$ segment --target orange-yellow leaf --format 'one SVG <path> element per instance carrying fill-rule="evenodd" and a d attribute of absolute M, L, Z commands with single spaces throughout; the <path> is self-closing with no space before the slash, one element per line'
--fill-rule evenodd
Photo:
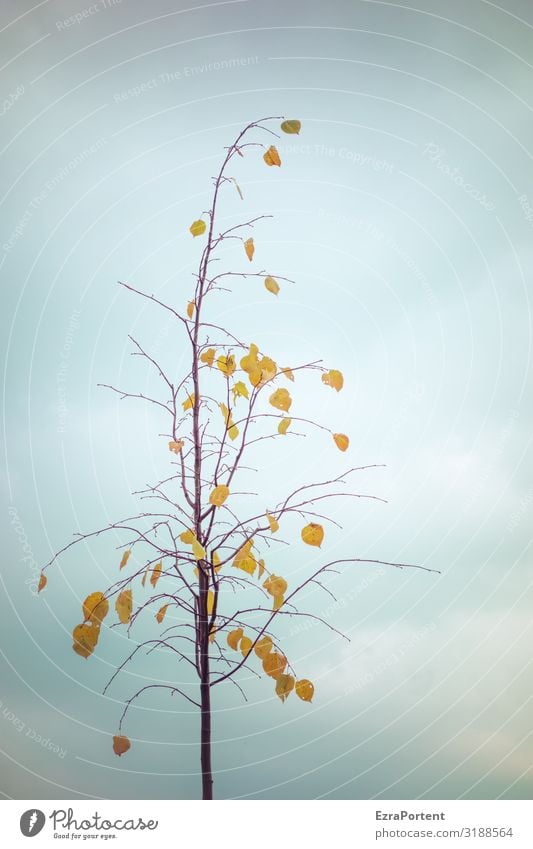
<path fill-rule="evenodd" d="M 229 488 L 225 485 L 217 485 L 212 491 L 210 495 L 209 500 L 211 504 L 217 507 L 221 507 L 224 503 L 228 497 L 230 493 Z"/>
<path fill-rule="evenodd" d="M 285 412 L 288 412 L 292 404 L 292 400 L 290 395 L 287 389 L 283 388 L 279 388 L 269 397 L 269 402 L 272 406 Z"/>
<path fill-rule="evenodd" d="M 254 650 L 257 656 L 263 659 L 272 651 L 273 645 L 271 638 L 267 636 L 264 636 L 258 640 L 254 648 Z"/>
<path fill-rule="evenodd" d="M 342 389 L 344 381 L 343 376 L 341 372 L 337 370 L 330 370 L 322 374 L 322 382 L 327 385 L 333 388 L 338 392 Z"/>
<path fill-rule="evenodd" d="M 132 603 L 132 592 L 130 588 L 119 593 L 115 604 L 115 608 L 121 623 L 125 624 L 129 622 L 131 617 Z"/>
<path fill-rule="evenodd" d="M 45 587 L 47 583 L 47 579 L 44 573 L 41 572 L 39 580 L 37 592 L 40 593 Z"/>
<path fill-rule="evenodd" d="M 183 410 L 186 411 L 193 408 L 195 404 L 195 394 L 194 392 L 187 395 L 187 399 L 186 401 L 182 403 Z"/>
<path fill-rule="evenodd" d="M 214 607 L 215 596 L 212 590 L 209 590 L 207 594 L 206 604 L 207 614 L 210 615 L 212 614 Z"/>
<path fill-rule="evenodd" d="M 260 580 L 265 571 L 265 563 L 263 559 L 258 560 L 258 579 Z"/>
<path fill-rule="evenodd" d="M 283 417 L 279 423 L 278 428 L 278 433 L 282 435 L 285 435 L 291 423 L 291 418 Z"/>
<path fill-rule="evenodd" d="M 215 626 L 213 625 L 210 630 L 209 637 L 209 642 L 212 643 L 215 641 L 216 632 L 217 630 Z"/>
<path fill-rule="evenodd" d="M 245 252 L 249 260 L 252 261 L 254 254 L 255 250 L 254 241 L 252 236 L 244 241 L 244 246 Z"/>
<path fill-rule="evenodd" d="M 73 650 L 79 655 L 87 659 L 93 652 L 98 641 L 100 631 L 100 627 L 98 623 L 90 622 L 85 622 L 76 626 L 73 630 Z"/>
<path fill-rule="evenodd" d="M 344 452 L 348 449 L 349 445 L 349 437 L 344 434 L 334 433 L 333 438 L 337 447 L 338 447 L 340 451 Z"/>
<path fill-rule="evenodd" d="M 323 528 L 320 524 L 310 523 L 301 530 L 301 537 L 304 542 L 309 545 L 312 546 L 320 547 L 324 537 L 324 532 Z"/>
<path fill-rule="evenodd" d="M 194 221 L 191 225 L 189 229 L 194 238 L 203 234 L 206 230 L 206 224 L 203 220 L 199 219 Z"/>
<path fill-rule="evenodd" d="M 168 446 L 169 450 L 177 455 L 180 453 L 184 445 L 184 441 L 180 439 L 176 441 L 173 440 L 169 441 Z"/>
<path fill-rule="evenodd" d="M 252 646 L 252 641 L 248 636 L 243 636 L 240 643 L 240 649 L 243 657 L 247 655 L 250 650 Z"/>
<path fill-rule="evenodd" d="M 124 567 L 125 567 L 131 554 L 131 549 L 128 549 L 123 552 L 121 560 L 119 566 L 119 570 L 120 570 Z"/>
<path fill-rule="evenodd" d="M 83 603 L 82 610 L 85 621 L 89 620 L 94 624 L 100 625 L 108 613 L 109 609 L 109 602 L 102 592 L 94 592 L 88 596 Z"/>
<path fill-rule="evenodd" d="M 311 702 L 314 694 L 314 686 L 310 680 L 304 679 L 295 682 L 295 691 L 299 698 L 305 701 Z"/>
<path fill-rule="evenodd" d="M 297 119 L 287 119 L 280 125 L 282 131 L 288 134 L 299 134 L 301 129 L 301 122 Z"/>
<path fill-rule="evenodd" d="M 141 581 L 141 586 L 144 587 L 146 582 L 146 578 L 148 573 L 148 566 L 147 568 L 143 574 Z"/>
<path fill-rule="evenodd" d="M 220 355 L 217 360 L 218 367 L 223 374 L 227 377 L 231 376 L 234 372 L 236 368 L 236 364 L 234 356 L 230 354 L 229 356 Z"/>
<path fill-rule="evenodd" d="M 284 578 L 272 574 L 264 581 L 263 586 L 267 592 L 273 596 L 282 596 L 285 592 L 287 588 L 287 583 Z"/>
<path fill-rule="evenodd" d="M 279 653 L 275 652 L 271 652 L 263 658 L 263 668 L 267 675 L 275 679 L 279 678 L 282 675 L 287 664 L 287 661 L 285 657 Z"/>
<path fill-rule="evenodd" d="M 214 366 L 213 365 L 215 354 L 215 349 L 211 348 L 203 352 L 200 356 L 200 360 L 205 363 L 210 367 Z"/>
<path fill-rule="evenodd" d="M 113 750 L 116 755 L 120 756 L 125 753 L 130 749 L 131 745 L 130 740 L 125 736 L 120 735 L 118 736 L 113 736 Z"/>
<path fill-rule="evenodd" d="M 271 293 L 275 295 L 279 293 L 280 289 L 279 285 L 275 279 L 271 276 L 267 276 L 264 281 L 265 288 Z"/>
<path fill-rule="evenodd" d="M 179 537 L 181 541 L 185 544 L 191 544 L 197 539 L 194 533 L 190 528 L 181 533 Z"/>
<path fill-rule="evenodd" d="M 281 674 L 277 680 L 275 689 L 276 693 L 283 703 L 286 700 L 294 688 L 295 684 L 295 680 L 294 677 L 288 674 Z"/>
<path fill-rule="evenodd" d="M 265 163 L 269 166 L 281 166 L 281 160 L 277 148 L 272 144 L 268 149 L 263 156 Z"/>
<path fill-rule="evenodd" d="M 227 643 L 233 650 L 238 651 L 238 646 L 240 641 L 243 636 L 243 628 L 239 628 L 228 633 L 227 638 Z"/>
<path fill-rule="evenodd" d="M 156 615 L 156 621 L 160 624 L 162 623 L 168 608 L 169 604 L 164 604 L 159 610 Z"/>
<path fill-rule="evenodd" d="M 294 382 L 294 376 L 293 371 L 288 367 L 286 367 L 281 369 L 281 371 L 287 379 L 288 379 L 292 382 Z"/>
<path fill-rule="evenodd" d="M 195 301 L 193 300 L 188 303 L 187 308 L 187 314 L 189 319 L 192 319 L 194 314 L 195 306 Z"/>
<path fill-rule="evenodd" d="M 277 610 L 283 605 L 284 601 L 284 596 L 282 595 L 275 595 L 273 598 L 273 611 Z"/>
<path fill-rule="evenodd" d="M 192 552 L 194 556 L 197 561 L 206 558 L 206 552 L 203 546 L 199 542 L 196 537 L 192 544 Z"/>
<path fill-rule="evenodd" d="M 237 552 L 233 561 L 233 566 L 242 570 L 253 576 L 257 564 L 254 556 L 251 551 L 254 542 L 250 540 L 242 546 Z"/>
<path fill-rule="evenodd" d="M 277 373 L 277 365 L 271 358 L 264 356 L 259 364 L 260 372 L 260 383 L 264 384 L 275 377 Z"/>
<path fill-rule="evenodd" d="M 150 577 L 150 581 L 151 585 L 155 588 L 160 577 L 162 573 L 162 561 L 158 561 L 153 568 L 152 573 Z"/>
<path fill-rule="evenodd" d="M 215 572 L 219 572 L 221 568 L 220 563 L 220 558 L 219 554 L 216 551 L 212 553 L 212 562 L 214 569 Z"/>
<path fill-rule="evenodd" d="M 271 515 L 271 514 L 267 512 L 266 515 L 267 520 L 270 526 L 271 532 L 274 533 L 279 529 L 279 523 L 276 518 Z"/>

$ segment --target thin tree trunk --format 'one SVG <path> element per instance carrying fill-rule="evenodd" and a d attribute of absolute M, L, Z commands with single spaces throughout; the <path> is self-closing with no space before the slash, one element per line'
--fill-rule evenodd
<path fill-rule="evenodd" d="M 212 800 L 213 796 L 213 784 L 211 758 L 211 714 L 210 691 L 209 683 L 203 680 L 200 685 L 201 699 L 201 757 L 202 779 L 202 798 L 205 800 Z"/>

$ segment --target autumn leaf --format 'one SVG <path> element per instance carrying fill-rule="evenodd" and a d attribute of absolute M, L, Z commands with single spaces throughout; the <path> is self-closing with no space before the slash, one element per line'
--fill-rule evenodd
<path fill-rule="evenodd" d="M 279 529 L 279 523 L 276 518 L 271 515 L 271 514 L 267 512 L 266 515 L 267 520 L 270 526 L 271 532 L 274 533 Z"/>
<path fill-rule="evenodd" d="M 129 739 L 125 736 L 120 735 L 118 736 L 113 736 L 113 750 L 116 755 L 120 756 L 125 753 L 131 748 L 131 744 Z"/>
<path fill-rule="evenodd" d="M 284 596 L 282 595 L 275 595 L 273 599 L 273 610 L 275 611 L 279 609 L 280 609 L 284 602 Z"/>
<path fill-rule="evenodd" d="M 269 399 L 269 403 L 274 407 L 281 410 L 288 412 L 292 403 L 291 397 L 287 389 L 283 388 L 279 388 L 271 395 Z"/>
<path fill-rule="evenodd" d="M 349 445 L 349 438 L 345 434 L 333 433 L 333 438 L 337 447 L 338 447 L 340 451 L 344 452 L 348 449 Z"/>
<path fill-rule="evenodd" d="M 273 647 L 273 642 L 269 636 L 264 636 L 258 640 L 254 648 L 255 654 L 263 660 L 271 651 Z"/>
<path fill-rule="evenodd" d="M 179 535 L 179 539 L 185 544 L 191 544 L 195 541 L 196 537 L 193 531 L 189 529 L 187 529 Z"/>
<path fill-rule="evenodd" d="M 337 370 L 330 370 L 322 374 L 322 382 L 327 385 L 333 388 L 338 392 L 342 389 L 344 381 L 343 376 L 341 372 Z"/>
<path fill-rule="evenodd" d="M 169 604 L 165 604 L 160 608 L 155 617 L 158 624 L 162 623 L 167 611 Z"/>
<path fill-rule="evenodd" d="M 255 250 L 254 241 L 252 236 L 244 241 L 243 245 L 244 245 L 245 252 L 249 260 L 252 261 L 254 254 Z"/>
<path fill-rule="evenodd" d="M 214 569 L 215 572 L 219 572 L 221 568 L 220 563 L 220 558 L 219 554 L 216 551 L 212 553 L 212 562 Z"/>
<path fill-rule="evenodd" d="M 150 581 L 151 585 L 155 588 L 160 577 L 162 573 L 162 561 L 158 561 L 153 568 L 152 573 L 150 577 Z"/>
<path fill-rule="evenodd" d="M 273 379 L 277 373 L 277 364 L 270 358 L 264 355 L 259 364 L 260 372 L 260 384 L 262 385 Z"/>
<path fill-rule="evenodd" d="M 219 370 L 228 377 L 232 375 L 236 368 L 236 364 L 235 359 L 233 355 L 226 356 L 222 355 L 217 358 L 217 363 Z"/>
<path fill-rule="evenodd" d="M 252 646 L 252 641 L 248 636 L 243 636 L 240 643 L 240 650 L 244 658 L 248 653 Z"/>
<path fill-rule="evenodd" d="M 253 540 L 248 540 L 237 552 L 233 561 L 233 566 L 242 570 L 253 576 L 257 564 L 254 556 L 251 551 L 253 544 Z"/>
<path fill-rule="evenodd" d="M 194 221 L 191 225 L 189 229 L 194 238 L 201 235 L 206 231 L 206 224 L 203 220 L 199 219 L 199 220 Z"/>
<path fill-rule="evenodd" d="M 39 593 L 45 588 L 47 583 L 47 579 L 43 572 L 41 572 L 39 580 L 37 592 Z"/>
<path fill-rule="evenodd" d="M 180 439 L 176 441 L 173 440 L 169 441 L 168 446 L 169 450 L 177 455 L 180 453 L 184 445 L 184 441 Z"/>
<path fill-rule="evenodd" d="M 216 352 L 214 348 L 209 348 L 200 355 L 200 360 L 205 363 L 212 368 Z"/>
<path fill-rule="evenodd" d="M 268 149 L 263 156 L 265 163 L 269 166 L 281 166 L 281 160 L 277 148 L 272 144 Z"/>
<path fill-rule="evenodd" d="M 243 194 L 239 185 L 236 181 L 234 177 L 231 178 L 235 186 L 241 200 L 243 200 Z"/>
<path fill-rule="evenodd" d="M 278 428 L 278 433 L 282 435 L 285 435 L 291 423 L 291 418 L 283 417 L 279 423 Z"/>
<path fill-rule="evenodd" d="M 311 702 L 314 694 L 314 686 L 310 680 L 304 679 L 295 682 L 295 691 L 298 696 L 301 700 Z"/>
<path fill-rule="evenodd" d="M 301 129 L 301 122 L 296 119 L 289 119 L 282 122 L 281 127 L 282 131 L 288 134 L 299 134 Z"/>
<path fill-rule="evenodd" d="M 109 609 L 109 602 L 102 592 L 93 592 L 87 597 L 83 603 L 82 608 L 84 619 L 100 625 L 105 617 L 107 616 Z"/>
<path fill-rule="evenodd" d="M 192 319 L 194 314 L 195 306 L 195 301 L 193 300 L 188 303 L 187 308 L 187 314 L 189 319 Z"/>
<path fill-rule="evenodd" d="M 324 532 L 323 528 L 320 524 L 310 523 L 301 530 L 301 537 L 304 542 L 309 545 L 312 546 L 320 547 L 324 537 Z"/>
<path fill-rule="evenodd" d="M 283 672 L 287 664 L 287 661 L 285 657 L 279 653 L 275 652 L 271 652 L 263 658 L 263 668 L 267 675 L 277 680 Z"/>
<path fill-rule="evenodd" d="M 125 567 L 131 554 L 131 549 L 128 549 L 123 552 L 119 567 L 119 571 L 120 570 Z"/>
<path fill-rule="evenodd" d="M 198 561 L 206 558 L 206 553 L 205 549 L 199 542 L 196 537 L 192 544 L 192 552 L 196 560 Z"/>
<path fill-rule="evenodd" d="M 90 622 L 84 622 L 74 627 L 72 634 L 73 638 L 73 649 L 77 654 L 86 659 L 92 654 L 98 641 L 100 631 L 100 627 L 98 623 Z"/>
<path fill-rule="evenodd" d="M 227 643 L 233 650 L 238 651 L 238 646 L 240 641 L 243 636 L 243 628 L 238 628 L 228 633 L 227 638 Z"/>
<path fill-rule="evenodd" d="M 195 392 L 188 394 L 187 399 L 186 401 L 182 403 L 183 410 L 186 411 L 193 408 L 195 404 Z"/>
<path fill-rule="evenodd" d="M 234 397 L 234 401 L 236 401 L 238 397 L 243 397 L 249 400 L 249 395 L 248 390 L 246 386 L 243 381 L 237 381 L 232 388 L 232 392 Z"/>
<path fill-rule="evenodd" d="M 284 578 L 271 574 L 266 580 L 263 585 L 267 592 L 273 596 L 282 596 L 285 592 L 287 588 L 287 583 Z"/>
<path fill-rule="evenodd" d="M 212 643 L 215 641 L 216 634 L 217 630 L 215 626 L 213 625 L 210 630 L 209 637 L 209 642 Z"/>
<path fill-rule="evenodd" d="M 250 382 L 252 386 L 257 386 L 261 379 L 262 370 L 258 358 L 258 347 L 253 343 L 251 343 L 248 354 L 241 358 L 240 365 L 243 370 L 248 374 Z"/>
<path fill-rule="evenodd" d="M 295 684 L 295 680 L 294 677 L 288 674 L 281 674 L 277 679 L 275 689 L 276 693 L 283 703 L 288 697 L 294 688 Z"/>
<path fill-rule="evenodd" d="M 279 293 L 280 289 L 279 285 L 275 279 L 271 276 L 267 276 L 264 281 L 265 288 L 271 293 L 275 295 Z"/>
<path fill-rule="evenodd" d="M 144 572 L 141 581 L 141 586 L 144 587 L 146 582 L 146 578 L 148 573 L 148 566 L 147 568 Z"/>
<path fill-rule="evenodd" d="M 217 507 L 221 507 L 224 503 L 228 497 L 230 492 L 228 487 L 225 485 L 217 485 L 212 491 L 210 495 L 209 500 L 211 504 Z"/>
<path fill-rule="evenodd" d="M 281 369 L 282 374 L 289 380 L 294 383 L 294 376 L 293 371 L 288 367 L 286 367 Z"/>
<path fill-rule="evenodd" d="M 131 589 L 126 589 L 119 593 L 115 604 L 115 608 L 121 623 L 125 624 L 129 622 L 131 617 L 132 603 L 132 593 Z"/>
<path fill-rule="evenodd" d="M 219 406 L 226 424 L 228 430 L 228 434 L 231 440 L 235 440 L 239 436 L 239 431 L 238 427 L 234 424 L 232 416 L 229 412 L 228 408 L 224 403 L 220 403 Z"/>
<path fill-rule="evenodd" d="M 214 607 L 215 596 L 212 590 L 209 590 L 207 594 L 206 605 L 207 614 L 210 615 L 212 614 Z"/>
<path fill-rule="evenodd" d="M 260 580 L 265 571 L 265 563 L 263 559 L 258 560 L 258 579 Z"/>

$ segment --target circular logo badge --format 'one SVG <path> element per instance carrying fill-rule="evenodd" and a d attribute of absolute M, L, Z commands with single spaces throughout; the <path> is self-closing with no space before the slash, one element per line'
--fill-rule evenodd
<path fill-rule="evenodd" d="M 30 809 L 23 813 L 20 819 L 20 829 L 23 835 L 27 837 L 33 837 L 40 833 L 44 826 L 46 819 L 45 814 L 41 811 L 37 809 Z"/>

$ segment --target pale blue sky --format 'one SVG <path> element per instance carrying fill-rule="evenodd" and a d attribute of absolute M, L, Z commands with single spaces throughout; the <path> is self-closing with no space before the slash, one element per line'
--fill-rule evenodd
<path fill-rule="evenodd" d="M 337 604 L 315 587 L 302 604 L 318 614 L 328 614 L 352 641 L 345 642 L 318 627 L 303 631 L 294 623 L 278 629 L 287 651 L 317 684 L 314 705 L 275 699 L 270 682 L 249 678 L 247 705 L 233 688 L 216 693 L 214 726 L 216 795 L 220 798 L 531 797 L 533 753 L 531 734 L 531 325 L 530 302 L 533 212 L 531 140 L 533 15 L 526 0 L 442 4 L 421 0 L 415 6 L 374 0 L 319 2 L 140 3 L 6 2 L 1 9 L 0 197 L 5 469 L 2 478 L 4 546 L 0 728 L 4 796 L 18 798 L 195 798 L 199 793 L 196 716 L 171 697 L 149 697 L 127 722 L 134 748 L 118 761 L 110 748 L 123 698 L 144 680 L 176 680 L 170 661 L 150 655 L 102 697 L 104 682 L 131 645 L 113 629 L 87 663 L 72 652 L 70 634 L 85 594 L 115 579 L 118 536 L 75 551 L 50 574 L 47 592 L 35 599 L 30 585 L 37 569 L 76 529 L 89 530 L 135 510 L 131 492 L 168 469 L 168 454 L 156 411 L 123 402 L 97 388 L 98 381 L 155 388 L 156 382 L 128 352 L 131 332 L 180 372 L 186 347 L 157 312 L 117 288 L 119 278 L 180 303 L 187 302 L 200 247 L 187 228 L 206 206 L 211 178 L 225 146 L 244 123 L 268 114 L 299 117 L 302 136 L 279 139 L 282 169 L 267 169 L 257 155 L 240 161 L 236 175 L 246 199 L 229 190 L 224 199 L 224 220 L 273 213 L 256 231 L 256 263 L 296 280 L 275 298 L 250 282 L 213 304 L 213 316 L 264 348 L 281 364 L 319 357 L 345 373 L 345 390 L 338 396 L 310 380 L 294 388 L 297 409 L 351 435 L 351 452 L 345 457 L 314 433 L 256 457 L 261 476 L 249 482 L 270 503 L 290 487 L 340 473 L 349 464 L 386 463 L 386 468 L 361 475 L 361 490 L 388 498 L 388 504 L 358 502 L 334 507 L 343 530 L 329 532 L 322 556 L 303 548 L 294 525 L 291 548 L 279 548 L 279 571 L 295 582 L 323 557 L 363 556 L 414 562 L 441 570 L 441 576 L 360 566 L 331 577 Z M 230 267 L 244 268 L 242 254 L 228 249 Z"/>

